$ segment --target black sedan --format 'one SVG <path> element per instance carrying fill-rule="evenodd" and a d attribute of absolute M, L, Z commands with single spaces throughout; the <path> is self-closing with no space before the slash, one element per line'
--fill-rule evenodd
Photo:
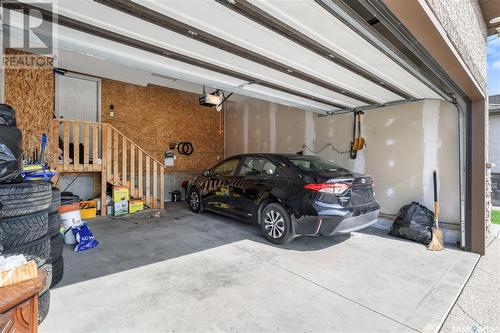
<path fill-rule="evenodd" d="M 371 177 L 349 171 L 335 164 L 317 157 L 293 154 L 244 154 L 228 158 L 211 169 L 196 177 L 189 183 L 187 191 L 187 200 L 192 211 L 198 213 L 207 210 L 251 222 L 259 226 L 266 239 L 275 244 L 285 244 L 300 235 L 328 235 L 345 234 L 365 228 L 376 222 L 380 207 L 374 197 L 373 181 Z"/>

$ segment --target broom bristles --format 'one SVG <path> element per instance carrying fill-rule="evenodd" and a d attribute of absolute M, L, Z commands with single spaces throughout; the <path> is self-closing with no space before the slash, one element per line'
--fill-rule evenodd
<path fill-rule="evenodd" d="M 444 250 L 444 244 L 442 231 L 438 228 L 432 228 L 432 239 L 428 246 L 428 250 L 433 251 L 439 251 Z"/>

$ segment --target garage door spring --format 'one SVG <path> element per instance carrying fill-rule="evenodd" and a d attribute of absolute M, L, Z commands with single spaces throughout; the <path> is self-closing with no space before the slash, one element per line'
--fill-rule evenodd
<path fill-rule="evenodd" d="M 322 152 L 324 150 L 329 147 L 334 151 L 338 153 L 339 154 L 347 154 L 351 152 L 351 150 L 348 150 L 344 151 L 340 150 L 333 145 L 333 143 L 327 143 L 320 149 L 316 151 L 304 144 L 302 147 L 306 149 L 315 154 Z"/>

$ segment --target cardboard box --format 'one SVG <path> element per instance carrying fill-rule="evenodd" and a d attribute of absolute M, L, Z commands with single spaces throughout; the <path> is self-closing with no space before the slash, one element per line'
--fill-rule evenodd
<path fill-rule="evenodd" d="M 135 212 L 140 211 L 144 210 L 144 201 L 141 199 L 132 199 L 130 200 L 129 201 L 129 213 L 137 213 Z"/>
<path fill-rule="evenodd" d="M 114 210 L 114 216 L 119 216 L 124 215 L 128 213 L 128 201 L 123 200 L 121 201 L 114 202 L 113 206 Z"/>
<path fill-rule="evenodd" d="M 33 260 L 29 260 L 25 265 L 8 270 L 4 271 L 0 271 L 0 287 L 2 287 L 22 282 L 31 279 L 38 277 L 38 272 L 36 262 Z"/>
<path fill-rule="evenodd" d="M 112 195 L 112 200 L 115 202 L 123 201 L 127 201 L 130 199 L 128 187 L 122 186 L 113 186 Z"/>

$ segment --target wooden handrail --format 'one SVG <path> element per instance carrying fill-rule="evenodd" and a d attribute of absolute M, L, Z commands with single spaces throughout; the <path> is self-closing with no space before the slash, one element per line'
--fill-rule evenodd
<path fill-rule="evenodd" d="M 111 129 L 115 131 L 120 135 L 121 135 L 127 139 L 127 141 L 135 145 L 137 149 L 142 151 L 145 155 L 149 156 L 151 160 L 152 160 L 158 164 L 162 167 L 165 168 L 164 164 L 146 151 L 136 144 L 130 139 L 120 131 L 113 126 L 109 124 L 104 123 L 103 125 L 111 127 Z"/>
<path fill-rule="evenodd" d="M 53 128 L 53 142 L 59 142 L 59 135 L 62 130 L 63 142 L 63 151 L 61 165 L 58 161 L 58 150 L 54 144 L 54 167 L 57 171 L 68 172 L 88 171 L 101 173 L 101 195 L 102 207 L 106 207 L 106 183 L 129 187 L 131 196 L 143 198 L 146 204 L 154 208 L 163 208 L 164 194 L 164 178 L 165 166 L 159 161 L 120 131 L 110 124 L 85 121 L 80 121 L 61 119 L 54 119 Z M 73 144 L 73 156 L 69 150 L 71 140 Z M 105 216 L 105 208 L 100 211 Z M 84 144 L 80 150 L 80 143 Z"/>
<path fill-rule="evenodd" d="M 136 144 L 122 132 L 110 124 L 106 123 L 93 122 L 85 121 L 80 121 L 61 119 L 54 119 L 54 121 L 59 122 L 68 122 L 72 123 L 89 124 L 98 125 L 102 126 L 109 127 L 114 131 L 115 131 L 120 135 L 126 138 L 127 141 L 135 145 L 137 149 L 142 151 L 145 155 L 149 156 L 152 160 L 159 164 L 159 166 L 163 167 L 165 170 L 165 167 L 163 163 L 150 154 L 145 150 Z"/>

